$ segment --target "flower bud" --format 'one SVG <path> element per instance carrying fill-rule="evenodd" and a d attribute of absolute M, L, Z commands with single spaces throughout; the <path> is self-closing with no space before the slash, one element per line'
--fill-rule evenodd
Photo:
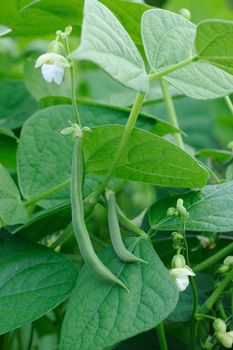
<path fill-rule="evenodd" d="M 203 349 L 209 350 L 213 349 L 214 345 L 211 341 L 212 337 L 211 339 L 211 336 L 208 336 L 205 342 L 202 342 L 202 345 Z"/>
<path fill-rule="evenodd" d="M 59 41 L 55 40 L 53 41 L 52 41 L 48 47 L 48 52 L 51 53 L 62 54 L 64 50 L 64 45 Z"/>
<path fill-rule="evenodd" d="M 225 258 L 223 262 L 224 265 L 228 265 L 229 266 L 233 265 L 233 256 L 229 256 Z"/>
<path fill-rule="evenodd" d="M 217 332 L 226 332 L 227 327 L 225 322 L 222 319 L 218 318 L 214 321 L 213 326 L 217 334 Z"/>
<path fill-rule="evenodd" d="M 191 18 L 191 12 L 186 8 L 181 8 L 179 11 L 179 13 L 180 15 L 188 20 L 192 19 Z"/>
<path fill-rule="evenodd" d="M 230 267 L 231 266 L 227 265 L 224 264 L 222 265 L 218 268 L 218 272 L 221 273 L 225 273 L 229 271 Z"/>
<path fill-rule="evenodd" d="M 173 257 L 171 265 L 172 265 L 172 268 L 181 268 L 185 267 L 186 263 L 185 259 L 183 255 L 179 254 L 180 255 L 176 255 Z"/>
<path fill-rule="evenodd" d="M 227 148 L 231 150 L 233 150 L 233 141 L 231 141 L 227 144 Z"/>
<path fill-rule="evenodd" d="M 178 213 L 177 212 L 175 208 L 173 207 L 169 207 L 171 208 L 168 208 L 167 212 L 167 216 L 173 217 L 171 216 L 177 216 Z"/>
<path fill-rule="evenodd" d="M 177 206 L 176 204 L 178 214 L 182 221 L 187 222 L 189 218 L 189 214 L 185 208 L 183 204 L 183 199 L 179 198 L 177 201 Z"/>

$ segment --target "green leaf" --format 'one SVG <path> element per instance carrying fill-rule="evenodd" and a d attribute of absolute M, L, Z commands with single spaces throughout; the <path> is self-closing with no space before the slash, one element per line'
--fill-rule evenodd
<path fill-rule="evenodd" d="M 2 23 L 10 26 L 13 30 L 10 36 L 19 37 L 30 37 L 34 36 L 41 37 L 48 34 L 54 34 L 54 36 L 57 29 L 65 30 L 63 29 L 70 24 L 73 28 L 73 33 L 79 35 L 82 21 L 83 0 L 68 0 L 65 2 L 62 0 L 42 0 L 38 1 L 32 1 L 22 2 L 16 5 L 18 8 L 13 18 L 10 22 L 10 24 L 3 18 Z M 6 7 L 4 14 L 8 12 Z M 15 7 L 13 11 L 16 11 Z"/>
<path fill-rule="evenodd" d="M 34 213 L 27 219 L 23 225 L 20 225 L 7 227 L 8 232 L 12 234 L 18 233 L 21 237 L 36 241 L 40 241 L 44 237 L 61 230 L 66 228 L 71 221 L 72 220 L 71 215 L 71 211 L 70 202 L 65 201 L 67 202 L 56 205 L 53 202 L 53 207 L 48 209 L 44 209 Z"/>
<path fill-rule="evenodd" d="M 101 350 L 118 342 L 148 330 L 154 327 L 160 322 L 165 319 L 174 308 L 176 304 L 178 295 L 176 287 L 167 270 L 162 263 L 153 248 L 146 240 L 132 238 L 127 240 L 127 244 L 134 253 L 147 261 L 149 264 L 126 264 L 121 262 L 116 256 L 112 248 L 108 248 L 102 252 L 100 256 L 101 260 L 126 284 L 130 291 L 129 293 L 115 285 L 100 281 L 93 274 L 85 265 L 80 274 L 75 288 L 70 300 L 63 325 L 60 348 L 62 350 Z"/>
<path fill-rule="evenodd" d="M 0 127 L 4 127 L 8 128 L 13 129 L 20 127 L 25 121 L 28 117 L 36 111 L 38 107 L 34 100 L 27 91 L 23 82 L 19 80 L 6 80 L 0 79 L 0 92 L 1 90 L 0 99 Z"/>
<path fill-rule="evenodd" d="M 179 70 L 168 75 L 165 79 L 182 93 L 190 97 L 197 99 L 213 99 L 225 96 L 233 92 L 233 76 L 214 66 L 206 62 L 200 62 L 194 62 L 188 66 L 184 67 Z"/>
<path fill-rule="evenodd" d="M 145 12 L 142 17 L 142 36 L 145 50 L 148 61 L 152 69 L 155 70 L 178 63 L 190 57 L 194 54 L 194 50 L 191 49 L 193 32 L 195 31 L 195 25 L 180 15 L 165 10 L 157 9 L 153 9 Z"/>
<path fill-rule="evenodd" d="M 71 106 L 55 106 L 38 112 L 25 123 L 21 133 L 18 151 L 18 169 L 19 185 L 24 197 L 29 199 L 62 184 L 70 178 L 71 166 L 72 142 L 72 138 L 63 136 L 60 131 L 69 125 L 69 121 L 74 121 L 73 114 Z M 79 108 L 82 124 L 91 127 L 103 124 L 125 124 L 129 114 L 129 110 L 98 105 L 86 104 L 80 104 Z M 144 127 L 149 130 L 151 129 L 160 133 L 164 134 L 168 124 L 151 117 L 147 115 L 141 114 L 137 124 L 140 127 Z M 66 200 L 69 196 L 68 191 L 60 195 Z M 66 182 L 63 187 L 67 186 Z"/>
<path fill-rule="evenodd" d="M 4 167 L 0 163 L 0 227 L 7 225 L 12 225 L 22 223 L 27 219 L 27 213 L 21 200 L 19 192 L 14 182 Z"/>
<path fill-rule="evenodd" d="M 188 211 L 190 216 L 185 228 L 190 231 L 222 232 L 233 231 L 233 182 L 217 185 L 208 185 L 203 190 L 195 192 L 193 191 L 185 194 L 159 201 L 152 206 L 150 210 L 150 218 L 151 226 L 162 231 L 170 231 L 180 229 L 180 221 L 176 218 L 166 217 L 167 209 L 172 206 L 174 207 L 178 198 L 183 198 L 185 207 Z"/>
<path fill-rule="evenodd" d="M 168 317 L 168 320 L 174 322 L 183 322 L 188 321 L 191 317 L 193 306 L 193 296 L 192 291 L 190 285 L 184 292 L 180 293 L 179 294 L 179 299 L 175 309 L 173 311 Z"/>
<path fill-rule="evenodd" d="M 144 12 L 142 20 L 142 33 L 146 54 L 151 67 L 155 70 L 178 63 L 190 57 L 195 55 L 195 50 L 194 43 L 196 32 L 196 26 L 181 16 L 171 12 L 159 9 L 155 9 Z M 229 74 L 206 62 L 195 62 L 166 76 L 165 79 L 183 94 L 196 99 L 211 99 L 224 96 L 233 92 L 233 77 Z"/>
<path fill-rule="evenodd" d="M 117 2 L 110 0 L 101 0 L 101 2 L 107 6 L 119 20 L 129 34 L 143 56 L 144 52 L 143 45 L 141 35 L 141 19 L 142 15 L 145 11 L 150 9 L 150 7 L 144 4 L 138 3 L 131 3 L 127 1 L 122 0 L 118 0 Z"/>
<path fill-rule="evenodd" d="M 83 22 L 80 47 L 74 52 L 73 57 L 75 57 L 79 60 L 89 60 L 99 65 L 114 78 L 126 86 L 139 91 L 147 92 L 149 89 L 149 83 L 143 60 L 134 43 L 124 28 L 110 10 L 105 6 L 96 0 L 86 0 L 84 8 L 84 18 Z"/>
<path fill-rule="evenodd" d="M 42 246 L 13 236 L 1 231 L 0 234 L 0 309 L 1 316 L 0 321 L 0 335 L 28 323 L 40 317 L 61 303 L 69 294 L 77 278 L 77 271 L 75 267 L 71 262 L 61 255 L 57 254 Z"/>
<path fill-rule="evenodd" d="M 233 26 L 233 21 L 219 20 L 207 20 L 200 23 L 197 27 L 196 37 L 195 42 L 197 53 L 200 58 L 209 62 L 231 74 L 233 74 L 233 44 L 232 40 Z"/>
<path fill-rule="evenodd" d="M 126 146 L 123 154 L 113 175 L 114 177 L 153 184 L 162 186 L 189 187 L 203 187 L 207 181 L 208 175 L 205 169 L 200 166 L 190 155 L 175 145 L 160 137 L 140 129 L 135 128 L 132 133 Z M 85 141 L 84 155 L 86 162 L 86 168 L 87 172 L 98 175 L 102 175 L 106 174 L 118 147 L 124 128 L 121 126 L 105 126 L 94 128 L 90 134 L 86 134 Z"/>

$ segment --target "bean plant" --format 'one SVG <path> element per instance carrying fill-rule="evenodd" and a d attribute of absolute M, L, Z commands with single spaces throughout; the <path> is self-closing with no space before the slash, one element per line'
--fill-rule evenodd
<path fill-rule="evenodd" d="M 120 350 L 231 349 L 233 344 L 233 235 L 233 104 L 230 95 L 233 91 L 233 22 L 229 19 L 208 19 L 192 22 L 192 12 L 185 8 L 175 12 L 162 8 L 136 1 L 84 0 L 10 0 L 2 3 L 0 9 L 0 102 L 0 350 Z"/>

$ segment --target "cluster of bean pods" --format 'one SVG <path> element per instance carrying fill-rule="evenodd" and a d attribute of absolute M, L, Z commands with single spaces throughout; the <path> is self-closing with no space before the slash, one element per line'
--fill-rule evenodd
<path fill-rule="evenodd" d="M 96 254 L 93 248 L 85 222 L 84 212 L 83 197 L 84 170 L 83 147 L 83 137 L 75 137 L 73 148 L 72 170 L 71 185 L 71 190 L 72 222 L 75 235 L 79 246 L 80 252 L 85 262 L 88 266 L 95 274 L 99 278 L 103 280 L 118 284 L 119 285 L 129 292 L 129 291 L 125 284 L 110 271 L 101 261 Z M 117 256 L 124 262 L 138 262 L 145 263 L 145 261 L 137 257 L 125 248 L 122 238 L 117 213 L 117 206 L 114 191 L 107 191 L 106 194 L 108 213 L 109 230 L 113 246 Z"/>

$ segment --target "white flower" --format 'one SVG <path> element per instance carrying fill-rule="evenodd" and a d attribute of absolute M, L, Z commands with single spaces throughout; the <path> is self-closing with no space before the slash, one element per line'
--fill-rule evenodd
<path fill-rule="evenodd" d="M 61 84 L 62 81 L 64 76 L 64 68 L 67 68 L 71 66 L 65 57 L 56 53 L 52 53 L 47 53 L 40 56 L 39 57 L 36 62 L 35 67 L 36 68 L 41 67 L 41 71 L 44 79 L 48 82 L 50 82 L 55 81 L 57 85 Z"/>
<path fill-rule="evenodd" d="M 188 287 L 189 283 L 189 277 L 187 276 L 195 276 L 195 274 L 189 266 L 185 265 L 185 267 L 181 268 L 174 268 L 170 270 L 171 275 L 175 282 L 179 291 L 181 292 L 185 290 Z"/>

